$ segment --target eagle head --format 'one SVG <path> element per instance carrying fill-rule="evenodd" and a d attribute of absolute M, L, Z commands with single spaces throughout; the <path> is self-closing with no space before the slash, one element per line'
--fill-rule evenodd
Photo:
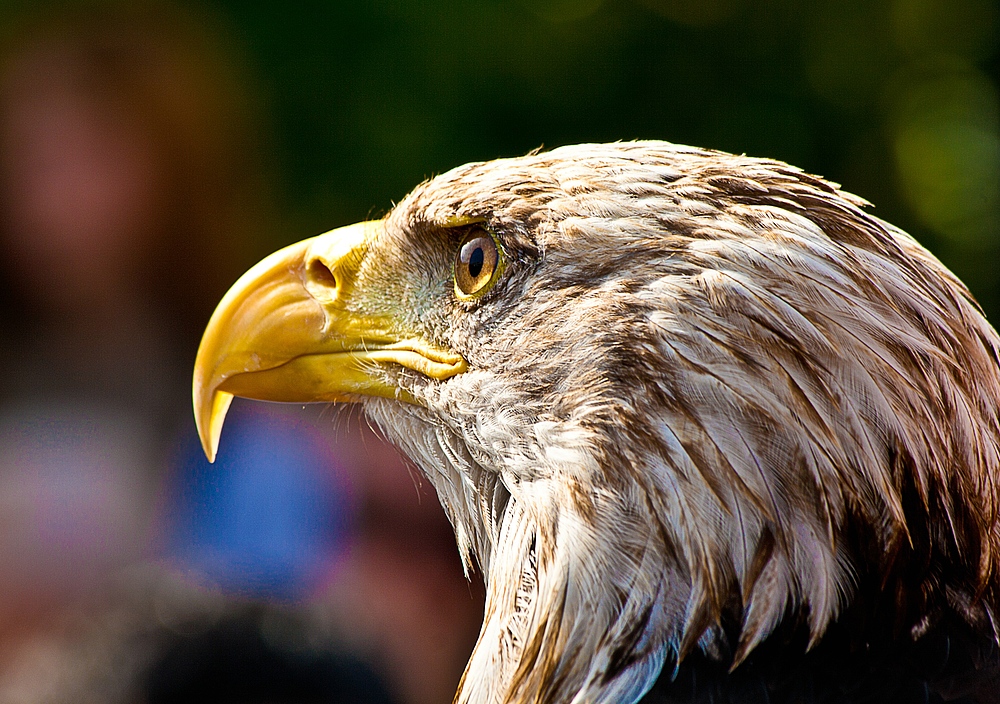
<path fill-rule="evenodd" d="M 1000 436 L 1000 341 L 962 283 L 908 235 L 862 210 L 865 202 L 784 163 L 655 142 L 571 146 L 512 159 L 465 165 L 420 185 L 380 220 L 341 228 L 275 252 L 243 276 L 220 303 L 204 335 L 194 374 L 194 411 L 207 454 L 213 458 L 232 396 L 295 402 L 356 402 L 428 475 L 453 525 L 464 565 L 482 572 L 488 589 L 483 628 L 457 693 L 456 702 L 635 702 L 665 673 L 667 685 L 691 662 L 718 663 L 722 679 L 766 667 L 764 653 L 786 658 L 876 652 L 882 645 L 914 644 L 942 629 L 997 641 L 991 618 L 998 599 Z M 773 677 L 762 681 L 773 698 L 792 687 Z"/>

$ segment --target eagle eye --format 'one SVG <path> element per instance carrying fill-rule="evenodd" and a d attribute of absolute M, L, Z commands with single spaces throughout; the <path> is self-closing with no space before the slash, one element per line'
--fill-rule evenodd
<path fill-rule="evenodd" d="M 493 237 L 483 229 L 477 228 L 466 235 L 459 246 L 455 262 L 455 283 L 456 295 L 461 299 L 468 300 L 484 294 L 495 279 L 500 266 L 500 257 L 497 245 Z"/>

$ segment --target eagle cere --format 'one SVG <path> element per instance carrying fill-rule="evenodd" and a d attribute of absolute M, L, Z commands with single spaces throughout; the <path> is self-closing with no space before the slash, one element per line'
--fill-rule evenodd
<path fill-rule="evenodd" d="M 1000 471 L 1000 340 L 962 283 L 908 235 L 865 211 L 866 202 L 784 163 L 651 141 L 577 146 L 456 168 L 417 187 L 383 219 L 342 228 L 277 251 L 243 276 L 220 303 L 204 335 L 194 374 L 194 412 L 207 454 L 213 458 L 232 395 L 269 400 L 355 402 L 427 473 L 451 521 L 466 570 L 481 570 L 488 586 L 484 624 L 456 696 L 456 702 L 636 702 L 648 692 L 659 701 L 749 701 L 749 690 L 769 701 L 872 701 L 868 687 L 881 687 L 886 701 L 915 688 L 925 697 L 995 697 L 998 673 L 997 636 Z"/>

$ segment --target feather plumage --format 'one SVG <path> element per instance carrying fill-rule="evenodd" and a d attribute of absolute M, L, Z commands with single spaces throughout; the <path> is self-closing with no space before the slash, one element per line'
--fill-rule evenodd
<path fill-rule="evenodd" d="M 499 232 L 527 245 L 524 266 L 491 302 L 474 311 L 476 351 L 468 356 L 481 377 L 455 378 L 448 388 L 414 386 L 426 399 L 425 425 L 477 449 L 483 472 L 496 474 L 512 496 L 499 534 L 474 500 L 455 521 L 461 534 L 483 534 L 490 594 L 483 634 L 458 701 L 622 701 L 638 697 L 665 659 L 676 663 L 698 648 L 736 667 L 785 621 L 801 622 L 806 646 L 817 646 L 834 620 L 864 597 L 862 587 L 900 596 L 893 615 L 904 638 L 924 621 L 956 612 L 990 638 L 989 613 L 996 603 L 997 406 L 1000 395 L 996 337 L 961 283 L 907 235 L 864 212 L 862 201 L 784 164 L 656 144 L 573 147 L 516 160 L 463 167 L 422 186 L 388 217 L 388 231 L 463 216 L 484 217 Z M 393 432 L 398 406 L 376 400 L 371 413 L 409 450 L 413 441 Z M 438 459 L 413 453 L 434 474 Z M 505 633 L 499 652 L 491 642 L 496 628 Z M 452 461 L 456 476 L 470 477 L 470 470 Z M 455 329 L 447 340 L 466 353 Z"/>

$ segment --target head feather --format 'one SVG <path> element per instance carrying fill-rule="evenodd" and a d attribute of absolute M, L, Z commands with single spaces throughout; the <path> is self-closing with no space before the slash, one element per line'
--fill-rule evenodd
<path fill-rule="evenodd" d="M 483 569 L 489 591 L 484 627 L 456 700 L 462 702 L 633 702 L 652 684 L 665 660 L 677 664 L 698 650 L 736 668 L 782 627 L 805 634 L 800 649 L 817 646 L 838 622 L 876 623 L 891 604 L 886 630 L 913 639 L 951 618 L 987 633 L 997 604 L 1000 341 L 965 287 L 913 238 L 864 211 L 866 202 L 784 163 L 654 142 L 569 147 L 455 169 L 415 189 L 385 219 L 386 242 L 407 248 L 458 219 L 482 221 L 496 235 L 510 263 L 492 291 L 476 304 L 443 306 L 417 321 L 469 361 L 470 371 L 438 383 L 413 375 L 400 379 L 421 407 L 372 398 L 367 410 L 429 474 L 453 523 L 466 565 Z"/>

